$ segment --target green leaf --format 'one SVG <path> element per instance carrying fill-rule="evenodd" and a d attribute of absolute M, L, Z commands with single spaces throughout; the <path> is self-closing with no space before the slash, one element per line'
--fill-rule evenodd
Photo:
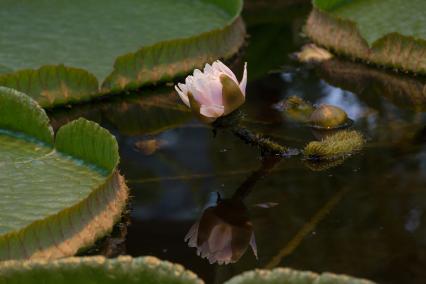
<path fill-rule="evenodd" d="M 121 256 L 116 259 L 107 259 L 104 257 L 92 257 L 70 258 L 49 262 L 43 260 L 27 261 L 14 261 L 2 262 L 0 265 L 0 279 L 10 284 L 19 283 L 68 284 L 77 283 L 106 284 L 123 283 L 130 284 L 135 283 L 154 284 L 158 283 L 171 284 L 201 284 L 205 283 L 192 272 L 184 269 L 181 265 L 159 260 L 154 257 L 144 257 L 134 258 Z"/>
<path fill-rule="evenodd" d="M 304 271 L 299 271 L 286 268 L 278 268 L 271 270 L 257 270 L 244 273 L 233 278 L 224 284 L 373 284 L 375 283 L 368 280 L 354 278 L 344 275 L 338 275 L 330 273 L 317 274 L 312 272 Z"/>
<path fill-rule="evenodd" d="M 4 73 L 8 73 L 13 71 L 13 70 L 6 66 L 0 64 L 0 74 Z"/>
<path fill-rule="evenodd" d="M 364 61 L 418 73 L 426 73 L 426 60 L 423 55 L 426 48 L 426 20 L 422 12 L 426 9 L 426 2 L 421 0 L 406 1 L 402 0 L 360 0 L 356 1 L 338 0 L 314 0 L 314 9 L 309 18 L 306 27 L 306 33 L 315 42 L 342 54 L 364 60 Z"/>
<path fill-rule="evenodd" d="M 426 8 L 426 1 L 418 0 L 405 1 L 403 0 L 364 0 L 351 1 L 345 0 L 316 0 L 314 5 L 323 10 L 328 11 L 334 16 L 356 23 L 363 38 L 371 45 L 376 41 L 388 34 L 397 33 L 404 36 L 422 39 L 426 39 L 426 20 L 423 12 Z"/>
<path fill-rule="evenodd" d="M 35 70 L 28 69 L 10 73 L 0 74 L 0 85 L 15 89 L 29 95 L 33 98 L 43 107 L 50 107 L 61 104 L 85 101 L 89 99 L 93 95 L 98 94 L 98 82 L 95 76 L 82 69 L 67 67 L 60 65 L 56 66 L 51 65 L 45 66 Z"/>
<path fill-rule="evenodd" d="M 32 258 L 45 258 L 49 259 L 73 255 L 80 250 L 91 245 L 100 237 L 106 234 L 120 216 L 127 199 L 127 188 L 122 177 L 117 173 L 118 153 L 117 144 L 113 136 L 96 124 L 82 119 L 64 126 L 59 133 L 54 147 L 52 131 L 45 113 L 31 98 L 21 93 L 2 87 L 0 91 L 0 181 L 1 208 L 0 215 L 0 260 Z"/>
<path fill-rule="evenodd" d="M 17 71 L 0 76 L 0 84 L 20 90 L 30 95 L 45 107 L 88 100 L 89 98 L 111 92 L 118 92 L 168 80 L 187 73 L 209 61 L 230 57 L 240 48 L 244 41 L 245 33 L 244 25 L 239 17 L 242 7 L 242 0 L 184 0 L 180 1 L 166 0 L 123 0 L 118 7 L 113 0 L 74 1 L 32 0 L 16 1 L 3 0 L 0 15 L 0 23 L 4 28 L 0 30 L 0 36 L 3 40 L 0 44 L 1 63 Z M 107 77 L 100 90 L 97 80 L 101 82 Z"/>
<path fill-rule="evenodd" d="M 118 58 L 114 65 L 114 70 L 106 79 L 102 85 L 102 92 L 117 92 L 123 90 L 133 90 L 145 85 L 159 82 L 170 81 L 173 77 L 187 74 L 196 68 L 200 68 L 207 62 L 212 62 L 218 58 L 227 58 L 236 53 L 244 42 L 245 29 L 241 20 L 237 19 L 234 23 L 220 30 L 202 34 L 197 37 L 168 41 L 143 48 L 136 52 L 124 55 Z"/>
<path fill-rule="evenodd" d="M 49 124 L 49 120 L 46 114 L 37 103 L 24 94 L 8 88 L 0 87 L 0 129 L 19 132 L 26 134 L 48 144 L 53 144 L 53 132 Z"/>
<path fill-rule="evenodd" d="M 117 165 L 119 160 L 118 145 L 116 140 L 108 131 L 97 124 L 80 118 L 60 128 L 56 136 L 56 141 L 55 145 L 57 150 L 70 155 L 84 160 L 96 165 L 109 171 L 113 171 Z"/>

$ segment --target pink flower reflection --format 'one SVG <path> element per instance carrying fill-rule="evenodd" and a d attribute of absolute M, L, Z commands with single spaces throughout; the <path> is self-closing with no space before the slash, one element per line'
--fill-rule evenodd
<path fill-rule="evenodd" d="M 236 263 L 246 251 L 249 245 L 250 245 L 255 256 L 257 259 L 257 251 L 252 224 L 249 219 L 247 210 L 243 203 L 239 200 L 227 199 L 223 200 L 219 198 L 217 205 L 205 209 L 200 219 L 190 229 L 185 238 L 188 243 L 188 246 L 197 248 L 197 254 L 203 258 L 207 258 L 211 264 L 215 263 L 222 264 Z"/>

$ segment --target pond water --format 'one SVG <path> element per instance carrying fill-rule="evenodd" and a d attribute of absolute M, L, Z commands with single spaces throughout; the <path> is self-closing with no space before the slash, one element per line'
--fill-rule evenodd
<path fill-rule="evenodd" d="M 316 66 L 301 65 L 292 60 L 290 54 L 299 50 L 306 40 L 299 35 L 311 7 L 294 1 L 293 5 L 247 5 L 244 15 L 249 35 L 248 44 L 239 56 L 230 63 L 240 77 L 243 63 L 248 61 L 249 78 L 244 124 L 247 128 L 269 136 L 284 145 L 300 148 L 316 138 L 310 129 L 286 119 L 280 109 L 280 102 L 288 96 L 297 95 L 313 103 L 329 103 L 343 107 L 354 121 L 353 128 L 362 132 L 367 139 L 365 148 L 339 165 L 325 169 L 315 169 L 297 157 L 271 161 L 261 159 L 259 150 L 246 144 L 227 130 L 218 130 L 215 136 L 212 129 L 196 121 L 179 101 L 171 86 L 145 89 L 139 93 L 89 104 L 56 110 L 49 115 L 55 128 L 79 115 L 97 121 L 115 135 L 120 145 L 121 162 L 120 169 L 125 176 L 132 196 L 128 217 L 116 230 L 114 237 L 105 241 L 95 253 L 114 254 L 114 250 L 135 256 L 152 255 L 181 264 L 195 272 L 208 283 L 220 283 L 241 272 L 249 269 L 282 266 L 319 272 L 327 271 L 367 278 L 382 283 L 424 283 L 426 274 L 426 140 L 426 102 L 424 78 L 401 75 L 335 59 Z M 207 205 L 215 201 L 217 191 L 223 198 L 231 197 L 238 188 L 247 190 L 245 201 L 256 239 L 258 258 L 248 249 L 238 262 L 228 265 L 211 265 L 184 242 L 184 237 Z"/>

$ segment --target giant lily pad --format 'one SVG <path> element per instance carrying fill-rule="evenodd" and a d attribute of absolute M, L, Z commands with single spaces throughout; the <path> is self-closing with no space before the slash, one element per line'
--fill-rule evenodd
<path fill-rule="evenodd" d="M 376 64 L 418 73 L 426 73 L 426 59 L 424 55 L 426 51 L 426 22 L 423 12 L 426 8 L 426 2 L 421 0 L 406 1 L 402 0 L 357 0 L 353 1 L 341 0 L 313 0 L 314 8 L 307 22 L 306 33 L 315 42 L 342 54 Z"/>
<path fill-rule="evenodd" d="M 73 255 L 82 249 L 91 245 L 100 237 L 106 234 L 120 217 L 127 198 L 127 187 L 116 169 L 119 159 L 117 142 L 109 132 L 95 123 L 82 119 L 71 122 L 59 129 L 55 139 L 46 114 L 36 102 L 24 94 L 11 89 L 0 87 L 0 181 L 1 206 L 0 217 L 0 260 L 35 258 L 49 259 Z"/>
<path fill-rule="evenodd" d="M 160 260 L 154 257 L 144 257 L 138 258 L 124 257 L 120 257 L 116 259 L 107 259 L 103 257 L 78 257 L 48 262 L 44 260 L 28 261 L 8 261 L 0 264 L 0 283 L 41 283 L 45 284 L 88 283 L 100 283 L 104 284 L 109 283 L 124 283 L 128 284 L 135 283 L 153 284 L 157 283 L 168 284 L 202 284 L 203 282 L 195 274 L 190 271 L 186 270 L 180 265 Z"/>
<path fill-rule="evenodd" d="M 316 283 L 327 284 L 373 284 L 375 283 L 368 280 L 354 278 L 344 275 L 338 275 L 330 273 L 317 274 L 312 272 L 304 271 L 299 271 L 286 268 L 279 268 L 272 270 L 259 270 L 247 272 L 237 276 L 225 283 L 226 284 L 275 284 L 287 283 L 290 284 L 312 284 Z"/>
<path fill-rule="evenodd" d="M 1 65 L 12 68 L 15 72 L 5 72 L 1 67 L 0 85 L 14 88 L 34 97 L 44 108 L 72 102 L 82 101 L 107 93 L 133 89 L 148 84 L 152 84 L 169 80 L 176 76 L 185 74 L 209 61 L 229 57 L 238 51 L 244 41 L 245 31 L 242 21 L 239 17 L 242 7 L 242 0 L 160 0 L 156 1 L 144 0 L 124 0 L 118 4 L 112 0 L 102 1 L 98 0 L 84 1 L 25 0 L 21 1 L 2 0 L 3 8 L 0 12 L 0 37 L 2 41 L 0 45 Z M 98 82 L 103 82 L 101 88 Z"/>
<path fill-rule="evenodd" d="M 53 261 L 38 260 L 22 261 L 8 261 L 0 263 L 0 279 L 10 284 L 27 282 L 48 284 L 85 283 L 112 283 L 138 283 L 151 284 L 158 283 L 189 284 L 194 283 L 201 284 L 205 283 L 192 272 L 184 269 L 181 265 L 175 264 L 152 257 L 144 257 L 134 258 L 122 256 L 116 259 L 106 259 L 102 257 L 92 257 L 70 258 Z M 272 270 L 260 270 L 250 271 L 237 276 L 226 282 L 225 284 L 245 284 L 258 283 L 273 284 L 277 283 L 300 284 L 320 283 L 325 284 L 375 284 L 373 282 L 344 275 L 338 275 L 330 273 L 317 274 L 312 272 L 294 270 L 286 268 L 279 268 Z"/>

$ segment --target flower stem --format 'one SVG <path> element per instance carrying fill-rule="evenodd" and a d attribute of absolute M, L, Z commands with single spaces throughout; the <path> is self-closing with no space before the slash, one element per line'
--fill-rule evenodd
<path fill-rule="evenodd" d="M 243 140 L 247 144 L 259 147 L 262 153 L 268 155 L 277 155 L 282 157 L 295 155 L 298 154 L 298 151 L 281 145 L 262 135 L 254 132 L 244 127 L 238 126 L 231 128 L 231 131 L 238 137 Z"/>
<path fill-rule="evenodd" d="M 237 199 L 241 201 L 247 197 L 253 188 L 257 183 L 259 181 L 269 174 L 274 167 L 281 161 L 282 157 L 278 156 L 269 156 L 263 158 L 261 167 L 250 175 L 237 189 L 233 194 L 232 199 Z"/>
<path fill-rule="evenodd" d="M 213 123 L 214 131 L 221 128 L 224 129 L 230 129 L 232 133 L 238 137 L 246 143 L 250 145 L 259 147 L 261 151 L 262 155 L 274 155 L 282 157 L 286 157 L 300 154 L 300 150 L 289 148 L 273 141 L 272 140 L 241 125 L 241 122 L 245 115 L 242 111 L 238 110 L 226 116 L 222 117 L 218 119 Z"/>

